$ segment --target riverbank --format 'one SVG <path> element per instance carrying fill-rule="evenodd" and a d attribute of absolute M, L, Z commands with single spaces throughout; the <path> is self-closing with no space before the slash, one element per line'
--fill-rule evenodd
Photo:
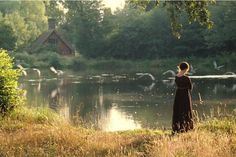
<path fill-rule="evenodd" d="M 0 120 L 0 156 L 97 156 L 120 156 L 148 156 L 159 157 L 178 156 L 217 157 L 228 157 L 236 155 L 236 124 L 235 115 L 210 120 L 197 124 L 194 130 L 187 133 L 171 136 L 170 131 L 152 130 L 142 130 L 118 132 L 103 132 L 90 129 L 86 129 L 81 127 L 74 127 L 65 121 L 55 113 L 53 111 L 46 109 L 31 109 L 23 107 L 13 112 L 6 118 Z"/>
<path fill-rule="evenodd" d="M 187 61 L 193 65 L 193 70 L 195 71 L 195 75 L 216 74 L 223 74 L 227 72 L 234 72 L 236 64 L 235 60 L 236 60 L 236 53 L 227 54 L 227 53 L 220 55 L 209 57 L 197 57 L 191 56 L 184 58 L 170 57 L 172 58 L 164 58 L 145 60 L 146 59 L 138 60 L 129 60 L 107 59 L 86 59 L 81 56 L 71 57 L 63 57 L 58 55 L 54 53 L 38 54 L 17 53 L 12 55 L 17 63 L 22 65 L 23 67 L 38 68 L 41 70 L 44 69 L 49 69 L 50 66 L 55 66 L 53 67 L 66 70 L 81 71 L 89 71 L 90 73 L 103 72 L 114 72 L 118 73 L 147 72 L 151 73 L 160 74 L 168 70 L 176 71 L 177 67 L 176 67 L 179 62 L 183 61 Z M 223 67 L 219 69 L 215 69 L 213 62 L 216 61 L 217 66 L 223 65 Z"/>

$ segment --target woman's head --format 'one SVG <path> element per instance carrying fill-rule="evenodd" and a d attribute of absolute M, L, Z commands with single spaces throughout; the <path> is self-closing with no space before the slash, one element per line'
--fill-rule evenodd
<path fill-rule="evenodd" d="M 181 62 L 178 66 L 179 71 L 187 71 L 185 72 L 189 71 L 189 67 L 190 67 L 188 63 L 186 62 Z"/>

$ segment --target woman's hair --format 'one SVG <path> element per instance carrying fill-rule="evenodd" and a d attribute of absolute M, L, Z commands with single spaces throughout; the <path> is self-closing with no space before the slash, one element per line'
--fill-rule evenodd
<path fill-rule="evenodd" d="M 188 69 L 189 71 L 189 67 L 190 67 L 188 63 L 186 62 L 181 62 L 178 66 L 179 71 L 180 70 L 183 70 Z"/>

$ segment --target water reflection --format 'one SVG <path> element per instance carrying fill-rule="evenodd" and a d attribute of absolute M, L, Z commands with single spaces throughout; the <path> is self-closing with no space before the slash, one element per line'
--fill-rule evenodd
<path fill-rule="evenodd" d="M 27 90 L 27 99 L 30 106 L 44 106 L 49 107 L 57 111 L 60 115 L 73 122 L 79 116 L 85 124 L 92 124 L 93 127 L 106 131 L 126 130 L 142 128 L 170 128 L 171 124 L 172 111 L 172 107 L 175 89 L 173 79 L 167 80 L 159 79 L 153 80 L 149 78 L 141 80 L 140 78 L 135 78 L 136 74 L 132 75 L 123 74 L 119 75 L 109 74 L 104 74 L 92 76 L 82 76 L 74 74 L 67 77 L 53 78 L 41 78 L 37 81 L 30 78 L 25 78 L 21 80 L 21 87 Z M 235 78 L 223 79 L 197 79 L 193 78 L 194 86 L 192 95 L 193 99 L 194 109 L 198 115 L 198 118 L 205 118 L 224 111 L 217 109 L 217 106 L 222 106 L 228 111 L 232 111 L 236 106 L 235 90 L 236 87 Z"/>
<path fill-rule="evenodd" d="M 116 106 L 112 106 L 110 110 L 109 110 L 107 114 L 101 114 L 102 116 L 100 120 L 99 121 L 99 128 L 100 128 L 105 131 L 114 131 L 129 130 L 138 129 L 142 128 L 140 123 L 134 120 L 132 115 L 128 115 L 124 112 L 120 111 L 118 107 L 115 105 Z"/>

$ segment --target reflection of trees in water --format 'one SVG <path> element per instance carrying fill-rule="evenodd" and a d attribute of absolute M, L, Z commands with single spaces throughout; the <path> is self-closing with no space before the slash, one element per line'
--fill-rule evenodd
<path fill-rule="evenodd" d="M 172 103 L 173 105 L 175 87 L 171 85 L 166 84 L 161 81 L 156 81 L 153 86 L 152 81 L 146 82 L 136 81 L 112 82 L 100 84 L 98 83 L 84 82 L 77 84 L 73 84 L 71 80 L 64 79 L 63 81 L 59 80 L 45 81 L 41 83 L 41 90 L 38 92 L 38 84 L 32 85 L 32 82 L 28 82 L 24 84 L 24 88 L 26 88 L 28 92 L 27 96 L 30 103 L 35 103 L 35 106 L 41 106 L 47 104 L 66 117 L 70 117 L 72 120 L 77 116 L 81 117 L 85 123 L 93 124 L 97 129 L 102 124 L 109 115 L 111 110 L 114 109 L 114 102 L 116 105 L 116 109 L 123 114 L 123 113 L 139 123 L 144 127 L 153 127 L 170 126 L 172 114 Z M 226 108 L 228 109 L 235 108 L 235 98 L 234 94 L 235 88 L 235 79 L 229 79 L 225 80 L 215 79 L 210 80 L 202 79 L 192 79 L 192 82 L 195 83 L 192 93 L 193 97 L 193 103 L 198 105 L 193 108 L 199 112 L 199 113 L 202 118 L 204 113 L 207 117 L 213 113 L 212 108 L 214 104 L 227 104 Z M 199 105 L 199 100 L 198 93 L 200 93 L 204 103 L 203 105 Z M 144 90 L 146 87 L 150 87 L 149 90 Z M 214 109 L 214 114 L 218 110 Z M 141 84 L 143 88 L 139 88 Z"/>
<path fill-rule="evenodd" d="M 217 100 L 228 98 L 234 98 L 234 92 L 236 89 L 236 84 L 234 79 L 226 79 L 228 80 L 221 79 L 205 80 L 207 79 L 197 80 L 193 79 L 192 81 L 196 84 L 195 85 L 192 92 L 193 94 L 193 98 L 197 99 L 198 95 L 197 94 L 198 92 L 202 94 L 200 95 L 206 100 L 219 99 Z"/>

